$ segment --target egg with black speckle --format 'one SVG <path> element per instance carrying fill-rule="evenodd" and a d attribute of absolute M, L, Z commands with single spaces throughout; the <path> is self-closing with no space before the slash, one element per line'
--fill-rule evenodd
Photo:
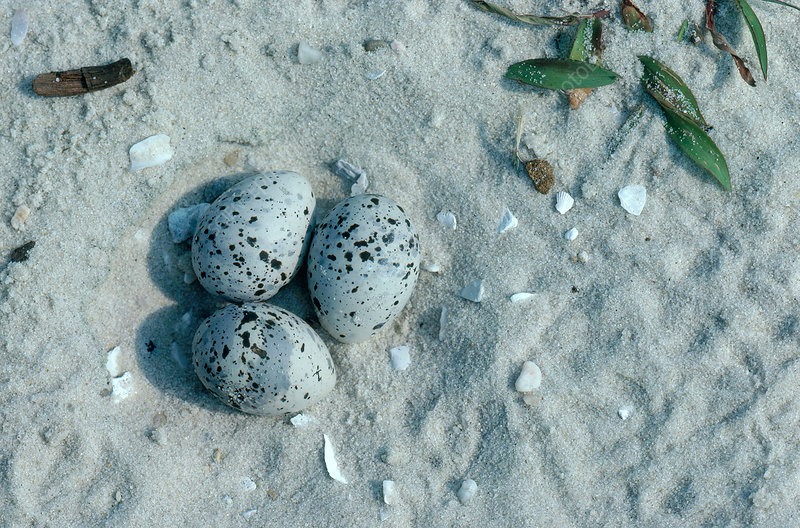
<path fill-rule="evenodd" d="M 309 182 L 300 174 L 289 171 L 275 171 L 248 177 L 225 191 L 214 201 L 199 221 L 192 243 L 192 265 L 199 282 L 208 291 L 232 301 L 264 301 L 276 294 L 280 288 L 289 282 L 302 265 L 314 223 L 315 198 Z"/>
<path fill-rule="evenodd" d="M 312 303 L 321 324 L 339 342 L 353 343 L 366 341 L 398 316 L 410 298 L 419 273 L 420 252 L 418 238 L 406 213 L 397 203 L 387 197 L 371 194 L 362 194 L 347 199 L 335 206 L 322 222 L 317 225 L 309 250 L 307 275 Z"/>
<path fill-rule="evenodd" d="M 201 323 L 195 334 L 192 347 L 195 373 L 205 387 L 226 404 L 245 413 L 260 415 L 277 415 L 299 411 L 325 398 L 333 390 L 336 380 L 336 369 L 325 343 L 307 323 L 292 313 L 267 303 L 245 303 L 240 305 L 230 304 L 217 311 Z"/>

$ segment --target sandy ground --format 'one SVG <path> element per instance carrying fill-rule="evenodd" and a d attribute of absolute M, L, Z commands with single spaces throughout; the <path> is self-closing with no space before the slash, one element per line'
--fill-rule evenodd
<path fill-rule="evenodd" d="M 18 4 L 0 2 L 0 250 L 0 526 L 791 526 L 800 523 L 800 363 L 798 228 L 800 12 L 751 0 L 765 27 L 770 54 L 770 79 L 751 89 L 740 80 L 729 58 L 711 46 L 673 41 L 683 19 L 702 20 L 703 1 L 639 1 L 655 22 L 655 33 L 627 33 L 616 14 L 605 22 L 605 63 L 621 75 L 619 82 L 594 92 L 579 111 L 569 111 L 563 95 L 532 89 L 501 79 L 512 61 L 567 54 L 573 30 L 525 27 L 476 10 L 467 1 L 129 1 L 29 1 L 30 30 L 19 48 L 10 44 L 11 15 Z M 223 407 L 203 389 L 188 366 L 193 328 L 220 303 L 185 279 L 190 247 L 170 241 L 166 218 L 173 209 L 213 198 L 232 182 L 257 171 L 295 169 L 312 181 L 322 214 L 348 194 L 348 187 L 330 168 L 341 157 L 359 164 L 369 173 L 373 190 L 401 202 L 417 227 L 426 261 L 442 264 L 442 274 L 423 273 L 410 303 L 393 326 L 367 343 L 341 346 L 324 334 L 340 373 L 333 395 L 305 412 L 315 423 L 298 429 L 287 420 L 246 416 Z M 671 65 L 693 89 L 731 168 L 733 192 L 725 192 L 667 142 L 658 109 L 638 85 L 643 52 Z M 29 82 L 38 73 L 109 62 L 128 56 L 138 72 L 124 85 L 82 96 L 47 100 L 32 93 Z M 577 205 L 563 217 L 554 210 L 554 194 L 540 196 L 512 156 L 516 119 L 524 115 L 524 140 L 556 166 L 556 188 L 573 194 Z M 169 134 L 176 155 L 164 165 L 134 173 L 128 171 L 130 145 L 156 133 Z M 717 24 L 753 66 L 756 57 L 749 35 L 727 1 Z M 105 358 L 116 345 L 136 392 L 115 403 Z M 531 406 L 513 388 L 524 360 L 536 361 L 545 378 Z M 519 11 L 555 15 L 603 7 L 582 1 L 503 3 Z M 615 195 L 620 187 L 635 183 L 648 188 L 648 203 L 639 217 L 626 214 Z M 280 293 L 275 302 L 308 318 L 312 315 L 301 278 Z M 333 440 L 347 485 L 331 480 L 322 461 L 323 432 Z M 607 146 L 626 117 L 642 101 L 646 109 L 642 120 L 613 154 Z M 412 347 L 412 365 L 405 373 L 391 370 L 387 348 L 405 343 Z M 324 53 L 319 64 L 299 65 L 296 48 L 302 39 Z M 486 297 L 477 305 L 457 294 L 473 279 L 485 279 Z M 363 50 L 369 38 L 402 41 L 406 50 Z M 464 506 L 455 494 L 466 477 L 477 481 L 478 493 Z M 496 227 L 507 206 L 519 220 L 518 228 L 498 236 Z M 32 239 L 36 244 L 25 262 L 9 262 L 11 250 Z M 400 503 L 384 505 L 381 483 L 396 481 Z M 456 213 L 458 228 L 450 231 L 435 220 L 442 209 Z M 21 230 L 9 223 L 21 204 L 33 211 Z M 528 303 L 511 304 L 511 293 L 533 292 Z M 449 321 L 440 339 L 440 307 L 449 309 Z M 572 243 L 562 237 L 573 226 L 581 233 Z"/>

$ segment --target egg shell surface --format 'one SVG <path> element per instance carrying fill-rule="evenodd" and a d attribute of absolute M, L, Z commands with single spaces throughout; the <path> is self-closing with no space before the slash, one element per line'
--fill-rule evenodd
<path fill-rule="evenodd" d="M 199 221 L 192 243 L 192 258 L 193 268 L 200 283 L 209 292 L 232 301 L 264 301 L 276 294 L 281 287 L 287 284 L 301 267 L 314 225 L 315 198 L 309 182 L 300 174 L 289 171 L 275 171 L 249 177 L 229 188 L 214 201 Z"/>
<path fill-rule="evenodd" d="M 194 370 L 202 384 L 227 405 L 247 413 L 261 415 L 279 415 L 304 409 L 325 397 L 334 387 L 336 380 L 336 370 L 326 345 L 315 331 L 303 320 L 290 312 L 266 303 L 245 303 L 241 305 L 230 304 L 217 311 L 201 323 L 195 334 L 192 347 Z"/>
<path fill-rule="evenodd" d="M 403 309 L 411 295 L 419 273 L 420 254 L 418 238 L 406 213 L 397 203 L 387 197 L 371 194 L 362 194 L 347 199 L 337 205 L 316 227 L 309 251 L 307 276 L 312 303 L 321 324 L 337 341 L 353 343 L 367 340 L 395 318 Z"/>

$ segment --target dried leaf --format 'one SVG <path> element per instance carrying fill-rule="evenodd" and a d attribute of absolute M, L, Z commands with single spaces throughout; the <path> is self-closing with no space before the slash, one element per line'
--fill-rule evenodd
<path fill-rule="evenodd" d="M 590 63 L 568 59 L 538 58 L 520 62 L 510 65 L 504 77 L 541 88 L 556 90 L 572 90 L 582 88 L 593 88 L 607 85 L 616 81 L 618 75 L 612 71 Z"/>
<path fill-rule="evenodd" d="M 576 34 L 575 40 L 568 59 L 578 61 L 586 61 L 595 56 L 599 65 L 602 52 L 602 23 L 597 19 L 590 20 L 583 20 L 579 25 Z M 578 89 L 567 90 L 567 95 L 571 109 L 578 109 L 590 94 L 593 88 L 580 88 Z"/>
<path fill-rule="evenodd" d="M 667 108 L 663 108 L 666 118 L 665 128 L 668 134 L 678 147 L 682 151 L 696 164 L 707 171 L 727 190 L 731 190 L 730 176 L 727 164 L 722 153 L 710 137 L 693 121 Z"/>
<path fill-rule="evenodd" d="M 504 8 L 492 3 L 480 0 L 473 0 L 473 5 L 484 11 L 500 15 L 514 21 L 537 26 L 566 26 L 578 24 L 583 19 L 604 17 L 608 15 L 610 11 L 604 10 L 597 11 L 587 14 L 573 14 L 561 17 L 543 16 L 538 16 L 526 14 L 515 14 L 511 10 Z"/>
<path fill-rule="evenodd" d="M 748 0 L 735 0 L 735 3 L 742 13 L 752 36 L 761 68 L 764 79 L 767 80 L 767 71 L 768 67 L 766 41 L 762 25 L 747 1 Z"/>
<path fill-rule="evenodd" d="M 665 65 L 650 57 L 642 55 L 638 56 L 644 67 L 641 82 L 645 90 L 663 107 L 678 113 L 694 122 L 700 127 L 707 128 L 708 126 L 700 110 L 696 99 L 691 91 L 681 78 L 672 70 Z"/>
<path fill-rule="evenodd" d="M 734 61 L 739 71 L 740 75 L 745 82 L 751 86 L 755 86 L 756 84 L 752 74 L 745 64 L 743 60 L 730 45 L 723 35 L 716 30 L 714 21 L 714 17 L 716 13 L 716 2 L 713 0 L 707 0 L 706 5 L 706 27 L 711 34 L 713 43 L 717 48 L 730 54 Z"/>
<path fill-rule="evenodd" d="M 641 31 L 652 32 L 653 30 L 652 23 L 649 17 L 642 12 L 631 0 L 623 0 L 621 6 L 621 12 L 624 24 L 627 29 L 631 31 Z"/>

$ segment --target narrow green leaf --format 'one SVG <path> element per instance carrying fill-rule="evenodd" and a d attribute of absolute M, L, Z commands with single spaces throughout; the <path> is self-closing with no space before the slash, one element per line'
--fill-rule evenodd
<path fill-rule="evenodd" d="M 797 10 L 800 11 L 800 7 L 795 6 L 786 2 L 785 2 L 778 0 L 762 0 L 771 3 L 778 4 L 783 6 L 792 8 Z"/>
<path fill-rule="evenodd" d="M 689 19 L 685 19 L 681 25 L 677 34 L 676 38 L 676 42 L 682 42 L 684 39 L 690 23 Z"/>
<path fill-rule="evenodd" d="M 514 21 L 537 26 L 568 26 L 578 24 L 581 20 L 605 16 L 610 13 L 604 10 L 598 11 L 588 14 L 573 14 L 560 17 L 544 16 L 538 16 L 526 14 L 515 14 L 510 10 L 489 2 L 478 0 L 472 0 L 473 5 L 484 11 L 500 15 Z"/>
<path fill-rule="evenodd" d="M 692 120 L 687 118 L 681 114 L 673 111 L 668 108 L 663 108 L 666 118 L 665 128 L 668 134 L 678 147 L 682 151 L 697 165 L 707 171 L 727 190 L 731 190 L 730 176 L 727 164 L 722 153 L 710 137 Z"/>
<path fill-rule="evenodd" d="M 538 58 L 520 62 L 510 65 L 504 77 L 541 88 L 556 90 L 570 90 L 582 88 L 594 88 L 611 84 L 616 81 L 618 75 L 612 71 L 590 63 L 566 59 Z"/>
<path fill-rule="evenodd" d="M 754 12 L 746 0 L 735 0 L 735 3 L 742 13 L 752 36 L 763 75 L 765 80 L 767 79 L 767 69 L 768 67 L 766 41 L 762 25 Z"/>
<path fill-rule="evenodd" d="M 704 128 L 708 126 L 690 89 L 674 71 L 658 61 L 650 57 L 642 55 L 638 57 L 644 66 L 641 82 L 645 90 L 663 107 L 679 113 Z"/>

